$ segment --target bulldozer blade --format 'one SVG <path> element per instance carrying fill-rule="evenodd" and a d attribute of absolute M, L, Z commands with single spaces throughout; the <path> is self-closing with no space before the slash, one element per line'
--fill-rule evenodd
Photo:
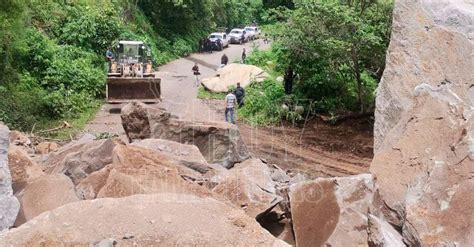
<path fill-rule="evenodd" d="M 161 91 L 160 84 L 161 80 L 158 78 L 118 78 L 111 77 L 107 78 L 106 93 L 108 103 L 125 103 L 133 101 L 139 101 L 145 103 L 156 103 L 161 101 Z"/>

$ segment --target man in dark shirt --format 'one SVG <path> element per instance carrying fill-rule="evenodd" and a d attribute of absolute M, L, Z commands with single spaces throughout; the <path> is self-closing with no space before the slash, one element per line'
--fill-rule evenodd
<path fill-rule="evenodd" d="M 239 108 L 241 108 L 244 104 L 245 91 L 243 87 L 241 87 L 240 83 L 237 83 L 237 87 L 234 92 L 234 94 L 236 97 Z"/>
<path fill-rule="evenodd" d="M 296 76 L 294 73 L 292 66 L 290 64 L 287 69 L 284 76 L 284 86 L 285 92 L 286 94 L 290 94 L 292 93 L 293 81 Z"/>
<path fill-rule="evenodd" d="M 226 54 L 222 54 L 224 55 L 221 57 L 221 66 L 226 66 L 228 63 L 228 58 Z"/>

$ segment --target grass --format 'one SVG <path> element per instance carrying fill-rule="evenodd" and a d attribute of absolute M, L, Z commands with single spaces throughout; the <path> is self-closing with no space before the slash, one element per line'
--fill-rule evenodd
<path fill-rule="evenodd" d="M 224 100 L 226 95 L 226 93 L 220 93 L 212 92 L 208 90 L 201 86 L 198 90 L 198 96 L 196 96 L 200 99 L 211 100 Z"/>
<path fill-rule="evenodd" d="M 51 129 L 62 126 L 63 122 L 67 122 L 70 126 L 70 128 L 66 128 L 60 129 L 56 131 L 46 132 L 38 135 L 45 138 L 52 139 L 59 141 L 69 141 L 81 132 L 84 128 L 87 123 L 94 118 L 96 114 L 104 102 L 101 100 L 96 100 L 93 104 L 93 107 L 89 108 L 83 112 L 76 116 L 63 119 L 56 120 L 50 121 L 46 121 L 39 124 L 34 132 L 38 132 L 42 130 L 46 130 Z"/>

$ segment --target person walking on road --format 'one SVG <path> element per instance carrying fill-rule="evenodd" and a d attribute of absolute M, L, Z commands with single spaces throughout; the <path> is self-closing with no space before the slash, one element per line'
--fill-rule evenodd
<path fill-rule="evenodd" d="M 237 87 L 234 92 L 234 94 L 236 97 L 239 109 L 240 108 L 244 105 L 244 103 L 245 91 L 243 87 L 241 87 L 240 83 L 237 83 Z"/>
<path fill-rule="evenodd" d="M 245 64 L 246 57 L 247 57 L 246 53 L 246 49 L 244 48 L 243 47 L 242 58 L 242 63 Z"/>
<path fill-rule="evenodd" d="M 228 63 L 228 58 L 226 54 L 223 54 L 221 58 L 221 67 L 223 67 L 227 65 Z"/>
<path fill-rule="evenodd" d="M 233 91 L 229 91 L 225 98 L 225 118 L 226 122 L 231 122 L 229 123 L 235 124 L 235 120 L 234 113 L 236 101 L 236 96 L 231 92 Z"/>
<path fill-rule="evenodd" d="M 199 84 L 199 77 L 200 73 L 198 64 L 196 62 L 192 68 L 192 70 L 196 80 L 195 81 L 195 86 L 199 86 L 200 82 Z"/>

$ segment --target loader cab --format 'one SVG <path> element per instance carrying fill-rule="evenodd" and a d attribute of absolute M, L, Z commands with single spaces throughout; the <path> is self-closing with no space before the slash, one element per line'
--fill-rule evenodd
<path fill-rule="evenodd" d="M 129 64 L 146 63 L 150 55 L 150 51 L 146 44 L 140 41 L 119 41 L 116 47 L 117 49 L 117 54 L 118 62 L 124 64 Z"/>

